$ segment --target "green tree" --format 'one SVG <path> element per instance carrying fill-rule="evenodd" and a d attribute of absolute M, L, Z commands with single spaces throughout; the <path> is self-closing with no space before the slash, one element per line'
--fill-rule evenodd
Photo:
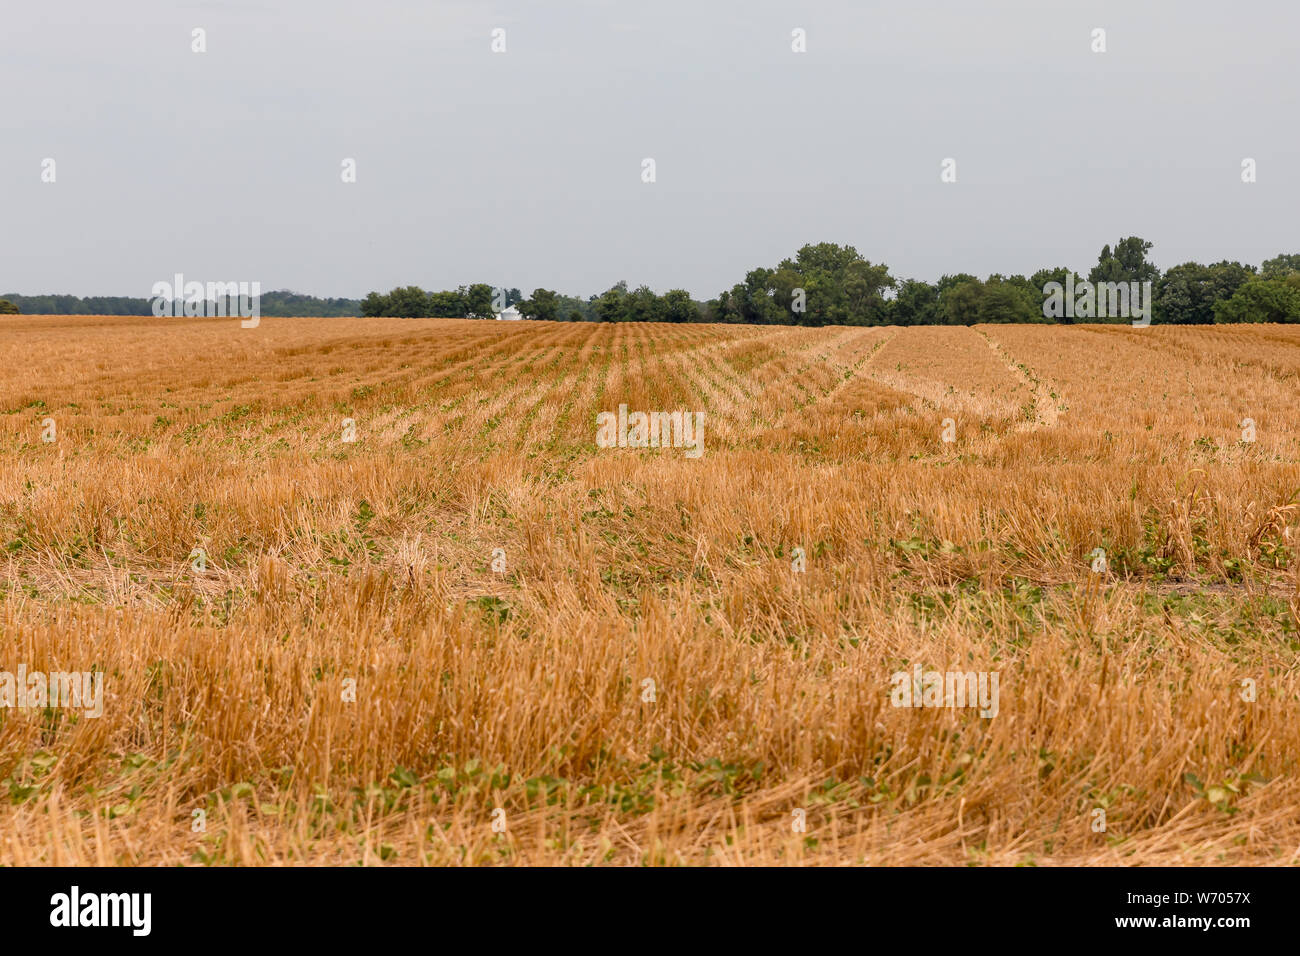
<path fill-rule="evenodd" d="M 874 265 L 865 259 L 856 259 L 845 267 L 842 274 L 841 284 L 844 300 L 844 323 L 851 325 L 876 325 L 884 323 L 887 304 L 883 296 L 884 290 L 896 288 L 896 283 L 885 265 Z"/>
<path fill-rule="evenodd" d="M 1215 309 L 1218 303 L 1230 299 L 1242 285 L 1254 277 L 1254 267 L 1225 261 L 1208 266 L 1193 262 L 1177 265 L 1166 271 L 1154 287 L 1155 301 L 1154 319 L 1161 324 L 1212 324 L 1215 320 Z"/>
<path fill-rule="evenodd" d="M 558 318 L 560 305 L 556 292 L 542 288 L 534 289 L 531 297 L 518 303 L 520 311 L 526 318 L 552 322 Z"/>
<path fill-rule="evenodd" d="M 388 309 L 384 314 L 389 316 L 413 318 L 418 317 L 425 317 L 431 315 L 429 296 L 424 290 L 417 286 L 408 286 L 394 289 L 388 295 Z"/>
<path fill-rule="evenodd" d="M 476 283 L 471 285 L 466 289 L 462 287 L 460 291 L 465 303 L 465 316 L 472 318 L 492 318 L 495 314 L 494 307 L 494 289 L 490 284 L 482 283 Z"/>
<path fill-rule="evenodd" d="M 864 258 L 852 247 L 829 243 L 807 244 L 792 257 L 783 260 L 774 268 L 761 267 L 751 270 L 742 283 L 723 293 L 708 308 L 710 321 L 806 325 L 849 324 L 856 325 L 879 324 L 886 321 L 889 308 L 883 293 L 896 285 L 886 266 L 873 264 Z"/>
<path fill-rule="evenodd" d="M 0 314 L 9 314 L 7 315 L 19 314 L 19 310 L 18 306 L 8 299 L 0 299 Z"/>
<path fill-rule="evenodd" d="M 1135 236 L 1120 240 L 1113 249 L 1108 245 L 1104 246 L 1099 256 L 1098 263 L 1090 272 L 1089 279 L 1092 283 L 1105 282 L 1133 282 L 1156 281 L 1160 274 L 1159 268 L 1147 259 L 1147 254 L 1152 247 L 1152 243 Z"/>
<path fill-rule="evenodd" d="M 889 306 L 887 314 L 887 323 L 905 326 L 939 324 L 939 292 L 935 285 L 920 280 L 909 279 L 899 282 L 897 295 Z"/>
<path fill-rule="evenodd" d="M 960 273 L 941 277 L 937 285 L 939 297 L 939 308 L 938 313 L 942 324 L 951 325 L 972 325 L 979 321 L 979 312 L 983 291 L 983 284 L 973 275 Z"/>
<path fill-rule="evenodd" d="M 1279 279 L 1293 273 L 1300 273 L 1300 254 L 1281 254 L 1273 258 L 1264 261 L 1260 270 L 1260 276 L 1265 279 Z"/>
<path fill-rule="evenodd" d="M 674 289 L 666 292 L 662 298 L 663 316 L 663 321 L 678 323 L 699 321 L 700 315 L 700 309 L 686 290 Z"/>
<path fill-rule="evenodd" d="M 1063 295 L 1068 286 L 1068 281 L 1072 275 L 1075 288 L 1089 280 L 1065 266 L 1038 270 L 1027 281 L 1036 293 L 1038 310 L 1041 315 L 1048 298 L 1048 293 L 1044 291 L 1050 283 L 1054 282 L 1060 285 Z M 1038 321 L 1073 324 L 1075 320 L 1072 316 L 1063 314 L 1055 317 L 1044 316 Z"/>
<path fill-rule="evenodd" d="M 625 300 L 627 296 L 627 283 L 621 280 L 600 296 L 593 297 L 592 304 L 599 321 L 606 322 L 620 322 L 626 320 Z"/>
<path fill-rule="evenodd" d="M 1014 276 L 1009 279 L 994 274 L 985 282 L 976 309 L 979 323 L 1030 323 L 1044 321 L 1040 303 L 1036 303 L 1032 288 L 1023 276 Z"/>
<path fill-rule="evenodd" d="M 1103 247 L 1097 263 L 1089 273 L 1089 281 L 1095 285 L 1102 282 L 1113 283 L 1150 282 L 1155 283 L 1160 277 L 1160 270 L 1145 257 L 1153 244 L 1138 237 L 1129 237 L 1118 241 L 1113 251 L 1109 245 Z M 1089 320 L 1095 322 L 1126 322 L 1126 318 L 1122 316 L 1099 316 Z"/>
<path fill-rule="evenodd" d="M 446 290 L 429 293 L 429 312 L 431 316 L 449 318 L 462 318 L 466 316 L 468 310 L 464 295 L 460 290 Z"/>
<path fill-rule="evenodd" d="M 797 251 L 794 263 L 800 273 L 806 274 L 819 272 L 834 275 L 843 274 L 854 262 L 861 261 L 861 257 L 854 247 L 823 242 L 815 244 L 807 244 Z"/>
<path fill-rule="evenodd" d="M 362 317 L 376 317 L 389 315 L 391 306 L 388 296 L 372 291 L 362 301 L 360 309 Z"/>
<path fill-rule="evenodd" d="M 642 322 L 658 322 L 664 320 L 664 312 L 661 300 L 648 286 L 642 285 L 630 293 L 624 300 L 624 308 L 627 321 Z"/>
<path fill-rule="evenodd" d="M 1044 299 L 1047 295 L 1042 291 L 1049 282 L 1056 282 L 1064 286 L 1071 271 L 1068 267 L 1057 267 L 1037 270 L 1028 280 L 1031 286 L 1037 290 Z"/>
<path fill-rule="evenodd" d="M 1230 299 L 1218 302 L 1214 308 L 1214 320 L 1219 323 L 1242 322 L 1260 322 L 1291 323 L 1300 322 L 1300 273 L 1292 273 L 1284 279 L 1253 279 L 1241 285 Z"/>
<path fill-rule="evenodd" d="M 790 324 L 792 320 L 788 301 L 784 303 L 778 302 L 776 296 L 775 273 L 779 271 L 766 268 L 758 268 L 747 273 L 742 292 L 740 311 L 744 322 L 755 324 Z"/>
<path fill-rule="evenodd" d="M 798 290 L 804 286 L 804 277 L 787 261 L 774 270 L 757 270 L 749 275 L 762 278 L 761 294 L 766 297 L 775 308 L 769 308 L 768 303 L 755 299 L 755 311 L 766 321 L 782 324 L 803 324 L 804 316 L 795 310 L 797 306 L 801 308 L 806 300 L 799 298 Z"/>
<path fill-rule="evenodd" d="M 743 286 L 738 284 L 730 290 L 721 292 L 716 300 L 710 300 L 708 307 L 708 320 L 713 323 L 738 323 L 743 321 L 738 301 L 743 294 Z"/>

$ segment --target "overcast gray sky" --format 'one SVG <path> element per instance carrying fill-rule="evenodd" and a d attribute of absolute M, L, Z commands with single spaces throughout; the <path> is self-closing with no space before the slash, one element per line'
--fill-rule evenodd
<path fill-rule="evenodd" d="M 1300 252 L 1300 4 L 1292 0 L 871 0 L 362 0 L 29 0 L 0 0 L 0 291 L 149 296 L 152 284 L 180 272 L 198 281 L 242 280 L 319 295 L 356 297 L 404 283 L 440 289 L 476 281 L 589 295 L 621 279 L 708 298 L 811 241 L 846 242 L 900 276 L 935 279 L 945 272 L 1024 273 L 1059 264 L 1087 270 L 1102 244 L 1133 233 L 1153 241 L 1158 265 L 1229 258 L 1255 263 L 1281 252 Z M 939 182 L 943 158 L 957 159 L 957 183 Z M 1258 161 L 1258 182 L 1241 183 L 1242 158 Z M 193 28 L 207 30 L 207 53 L 190 52 Z M 343 158 L 357 159 L 357 183 L 340 181 Z M 793 29 L 807 30 L 807 53 L 791 52 Z M 1106 29 L 1107 53 L 1091 52 L 1094 27 Z M 41 183 L 42 160 L 55 159 L 57 182 Z M 492 29 L 504 28 L 507 53 L 492 53 Z M 657 182 L 642 183 L 643 158 L 655 159 Z"/>

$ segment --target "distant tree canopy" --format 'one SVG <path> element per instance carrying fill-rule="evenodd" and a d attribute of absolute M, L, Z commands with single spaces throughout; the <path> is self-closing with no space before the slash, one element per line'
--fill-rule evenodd
<path fill-rule="evenodd" d="M 1226 261 L 1207 266 L 1191 262 L 1172 267 L 1156 281 L 1154 321 L 1163 324 L 1210 324 L 1216 321 L 1216 306 L 1231 299 L 1242 285 L 1255 276 L 1255 267 Z"/>
<path fill-rule="evenodd" d="M 1049 283 L 1078 290 L 1098 290 L 1098 284 L 1150 283 L 1154 321 L 1177 324 L 1246 321 L 1249 314 L 1274 316 L 1260 321 L 1298 321 L 1292 315 L 1289 276 L 1300 276 L 1300 255 L 1282 255 L 1266 261 L 1259 277 L 1252 266 L 1226 261 L 1207 266 L 1190 262 L 1162 273 L 1148 257 L 1153 244 L 1135 235 L 1104 246 L 1086 277 L 1064 266 L 1041 269 L 1031 276 L 994 274 L 983 280 L 967 273 L 947 274 L 935 282 L 891 276 L 886 266 L 865 261 L 852 246 L 809 245 L 775 267 L 750 271 L 744 280 L 705 305 L 703 312 L 708 321 L 818 325 L 971 325 L 979 323 L 1129 322 L 1130 316 L 1094 314 L 1085 318 L 1046 315 L 1044 307 Z M 1275 285 L 1259 285 L 1258 279 L 1272 279 Z"/>
<path fill-rule="evenodd" d="M 1293 323 L 1300 322 L 1300 272 L 1290 272 L 1283 278 L 1254 278 L 1241 284 L 1230 298 L 1214 303 L 1214 321 L 1223 323 L 1244 322 L 1260 322 Z"/>
<path fill-rule="evenodd" d="M 1160 275 L 1159 269 L 1146 258 L 1153 244 L 1137 237 L 1129 237 L 1118 241 L 1113 251 L 1109 245 L 1103 247 L 1097 264 L 1090 272 L 1089 279 L 1092 283 L 1105 282 L 1135 282 L 1156 281 Z"/>
<path fill-rule="evenodd" d="M 885 265 L 875 265 L 860 256 L 854 247 L 820 243 L 804 245 L 793 259 L 785 259 L 772 268 L 758 268 L 748 273 L 744 282 L 721 294 L 709 310 L 713 321 L 761 324 L 840 325 L 882 325 L 889 307 L 883 293 L 896 288 L 896 282 Z"/>
<path fill-rule="evenodd" d="M 339 298 L 320 298 L 284 290 L 263 293 L 261 297 L 261 312 L 263 316 L 345 317 L 358 315 L 361 302 L 357 299 Z"/>
<path fill-rule="evenodd" d="M 1260 276 L 1264 279 L 1285 279 L 1289 274 L 1300 273 L 1300 253 L 1290 255 L 1281 255 L 1264 261 L 1260 270 Z"/>
<path fill-rule="evenodd" d="M 80 297 L 69 295 L 24 296 L 8 292 L 4 297 L 16 305 L 21 312 L 28 314 L 89 315 L 152 315 L 152 300 L 148 298 L 118 297 Z M 311 317 L 356 316 L 360 308 L 360 300 L 340 298 L 319 298 L 284 290 L 262 293 L 260 300 L 262 316 L 306 316 Z"/>
<path fill-rule="evenodd" d="M 659 296 L 645 285 L 629 291 L 626 281 L 620 281 L 604 293 L 584 300 L 543 288 L 535 289 L 527 299 L 516 289 L 505 290 L 498 300 L 498 290 L 487 284 L 477 284 L 451 291 L 427 292 L 416 286 L 397 288 L 385 294 L 372 292 L 359 304 L 362 316 L 488 318 L 496 316 L 498 303 L 503 301 L 506 308 L 515 304 L 524 318 L 549 321 L 610 321 L 697 322 L 701 320 L 701 306 L 684 290 L 676 289 Z"/>
<path fill-rule="evenodd" d="M 83 298 L 65 294 L 53 295 L 25 296 L 14 293 L 7 293 L 3 296 L 25 314 L 88 315 L 152 315 L 150 299 L 121 297 L 91 297 Z"/>
<path fill-rule="evenodd" d="M 323 299 L 282 290 L 261 295 L 263 316 L 361 316 L 492 318 L 503 308 L 516 306 L 525 318 L 545 321 L 719 323 L 803 325 L 968 325 L 989 323 L 1096 322 L 1127 323 L 1129 316 L 1096 312 L 1057 314 L 1045 310 L 1049 285 L 1078 292 L 1109 284 L 1152 283 L 1151 319 L 1159 325 L 1251 322 L 1300 322 L 1300 254 L 1279 254 L 1256 267 L 1238 262 L 1182 263 L 1162 272 L 1148 257 L 1153 243 L 1133 235 L 1103 246 L 1086 278 L 1065 265 L 1041 269 L 1029 276 L 993 274 L 984 279 L 962 272 L 944 275 L 935 282 L 893 276 L 886 264 L 867 261 L 854 247 L 827 243 L 808 244 L 778 264 L 751 269 L 742 281 L 704 303 L 679 288 L 658 294 L 644 284 L 632 289 L 625 280 L 585 299 L 538 287 L 526 298 L 519 289 L 480 283 L 430 293 L 415 285 L 370 293 L 363 299 Z M 122 297 L 26 296 L 10 293 L 0 299 L 0 314 L 152 315 L 151 299 Z"/>
<path fill-rule="evenodd" d="M 397 287 L 386 294 L 371 292 L 360 303 L 360 315 L 368 317 L 398 317 L 493 318 L 499 310 L 498 303 L 503 309 L 523 302 L 522 294 L 516 289 L 502 290 L 498 301 L 498 290 L 486 283 L 477 283 L 452 290 L 428 292 L 417 286 Z"/>
<path fill-rule="evenodd" d="M 584 300 L 542 288 L 534 289 L 530 297 L 519 302 L 517 307 L 525 317 L 530 319 L 556 321 L 596 321 L 592 300 Z"/>
<path fill-rule="evenodd" d="M 607 322 L 697 322 L 701 320 L 701 306 L 693 300 L 688 292 L 678 289 L 670 290 L 662 296 L 657 295 L 647 286 L 643 285 L 629 291 L 626 281 L 620 281 L 601 295 L 591 297 L 590 306 L 596 320 Z"/>
<path fill-rule="evenodd" d="M 545 321 L 555 321 L 561 318 L 560 311 L 561 307 L 560 298 L 555 291 L 539 288 L 534 290 L 531 297 L 519 303 L 519 309 L 526 318 Z"/>

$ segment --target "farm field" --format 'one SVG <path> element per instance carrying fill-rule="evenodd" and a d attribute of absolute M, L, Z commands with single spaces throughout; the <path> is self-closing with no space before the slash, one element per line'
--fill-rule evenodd
<path fill-rule="evenodd" d="M 0 326 L 0 672 L 102 672 L 102 716 L 48 707 L 0 707 L 0 864 L 727 865 L 979 865 L 1294 864 L 1300 861 L 1300 560 L 1300 326 L 1010 326 L 875 328 L 501 322 L 429 319 L 275 319 L 242 330 L 238 320 L 8 316 Z M 699 458 L 680 448 L 597 447 L 597 415 L 620 407 L 702 413 Z M 997 709 L 894 706 L 894 674 L 925 671 L 997 673 Z"/>

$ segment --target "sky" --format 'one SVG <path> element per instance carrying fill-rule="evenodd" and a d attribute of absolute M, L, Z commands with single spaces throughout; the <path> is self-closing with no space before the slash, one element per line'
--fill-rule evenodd
<path fill-rule="evenodd" d="M 315 295 L 355 297 L 409 283 L 437 290 L 474 282 L 587 296 L 622 280 L 709 298 L 812 241 L 849 244 L 899 277 L 934 279 L 951 272 L 1029 274 L 1042 267 L 1090 268 L 1102 245 L 1135 234 L 1151 241 L 1157 265 L 1228 259 L 1251 263 L 1300 249 L 1300 4 L 1292 0 L 801 0 L 363 0 L 38 0 L 0 0 L 0 292 L 147 296 L 158 280 L 249 281 Z M 1255 159 L 1257 182 L 1242 183 L 1243 159 Z M 942 162 L 956 160 L 956 182 L 941 182 Z M 206 31 L 206 53 L 193 52 L 193 30 Z M 344 160 L 356 160 L 356 182 L 343 182 Z M 1093 52 L 1095 28 L 1105 29 L 1106 52 Z M 794 30 L 804 30 L 806 52 L 794 52 Z M 494 31 L 503 29 L 505 52 L 493 52 Z M 654 182 L 644 182 L 644 159 L 654 159 Z"/>

